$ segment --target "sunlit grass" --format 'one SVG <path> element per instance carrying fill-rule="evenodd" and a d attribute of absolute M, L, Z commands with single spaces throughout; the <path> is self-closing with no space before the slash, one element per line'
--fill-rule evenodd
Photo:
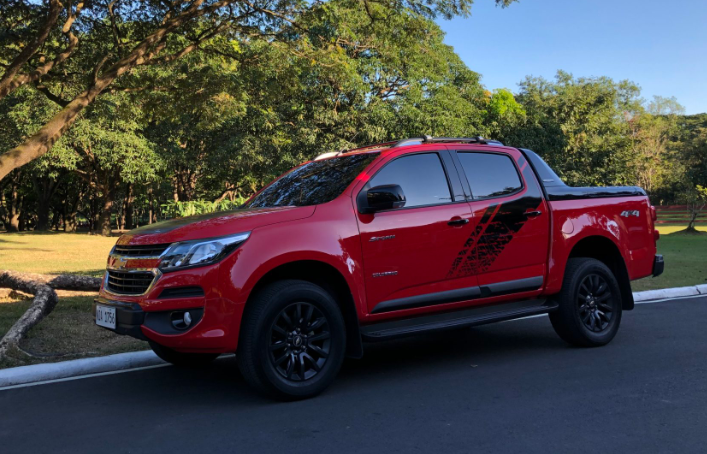
<path fill-rule="evenodd" d="M 684 230 L 685 226 L 679 227 L 659 228 L 661 237 L 657 244 L 658 253 L 663 254 L 665 261 L 665 270 L 663 274 L 655 278 L 651 277 L 632 282 L 632 289 L 636 291 L 703 284 L 707 284 L 707 234 L 665 233 Z"/>
<path fill-rule="evenodd" d="M 0 233 L 0 269 L 8 269 L 16 271 L 46 274 L 88 274 L 94 276 L 101 276 L 105 268 L 107 257 L 117 238 L 113 237 L 105 237 L 80 233 L 45 233 L 24 232 L 20 233 Z"/>
<path fill-rule="evenodd" d="M 672 225 L 668 226 L 664 225 L 660 225 L 656 226 L 661 235 L 665 235 L 681 231 L 686 229 L 688 225 Z M 699 231 L 707 232 L 707 226 L 698 226 L 695 228 Z"/>

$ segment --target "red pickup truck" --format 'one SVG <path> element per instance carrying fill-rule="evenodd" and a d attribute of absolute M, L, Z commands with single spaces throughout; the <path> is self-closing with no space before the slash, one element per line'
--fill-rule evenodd
<path fill-rule="evenodd" d="M 323 155 L 291 170 L 251 197 L 239 210 L 167 221 L 142 227 L 121 236 L 109 256 L 105 278 L 94 307 L 97 325 L 148 341 L 158 356 L 174 364 L 192 366 L 208 363 L 224 352 L 234 352 L 244 378 L 256 389 L 284 400 L 315 396 L 333 381 L 345 356 L 362 357 L 363 343 L 430 331 L 458 328 L 546 313 L 559 337 L 572 344 L 587 347 L 608 344 L 618 331 L 623 311 L 634 308 L 630 281 L 663 272 L 663 258 L 656 254 L 655 212 L 643 190 L 636 187 L 577 188 L 566 186 L 536 153 L 480 138 L 432 138 L 427 136 Z"/>

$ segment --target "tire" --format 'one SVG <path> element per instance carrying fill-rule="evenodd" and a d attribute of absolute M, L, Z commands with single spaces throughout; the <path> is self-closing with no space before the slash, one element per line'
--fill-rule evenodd
<path fill-rule="evenodd" d="M 220 355 L 215 353 L 183 353 L 163 346 L 152 341 L 148 341 L 150 346 L 157 356 L 167 362 L 179 367 L 190 368 L 198 368 L 206 366 L 215 360 Z"/>
<path fill-rule="evenodd" d="M 561 291 L 558 296 L 559 308 L 549 315 L 553 328 L 562 339 L 573 345 L 583 347 L 594 347 L 606 345 L 615 337 L 620 325 L 622 313 L 622 302 L 619 284 L 610 269 L 603 263 L 595 259 L 587 258 L 573 258 L 568 260 Z"/>
<path fill-rule="evenodd" d="M 345 355 L 346 337 L 344 318 L 338 305 L 331 295 L 320 287 L 307 281 L 295 280 L 281 280 L 273 283 L 262 289 L 247 304 L 242 324 L 236 359 L 240 370 L 247 383 L 262 394 L 281 400 L 296 400 L 312 397 L 320 393 L 330 385 L 340 370 Z"/>

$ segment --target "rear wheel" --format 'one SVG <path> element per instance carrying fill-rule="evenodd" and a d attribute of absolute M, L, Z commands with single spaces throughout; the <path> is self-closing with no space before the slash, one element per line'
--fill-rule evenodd
<path fill-rule="evenodd" d="M 344 359 L 346 334 L 343 316 L 335 300 L 322 288 L 309 282 L 296 280 L 285 280 L 273 283 L 263 289 L 250 301 L 242 325 L 237 355 L 239 367 L 246 381 L 258 391 L 283 400 L 291 400 L 311 397 L 323 391 L 332 382 L 339 370 Z"/>
<path fill-rule="evenodd" d="M 156 355 L 165 361 L 180 367 L 194 368 L 203 367 L 214 361 L 220 354 L 204 353 L 185 353 L 176 351 L 163 346 L 152 341 L 148 341 L 150 346 Z"/>
<path fill-rule="evenodd" d="M 586 347 L 592 347 L 605 345 L 613 339 L 619 329 L 622 313 L 622 302 L 619 284 L 610 269 L 603 263 L 595 259 L 587 258 L 571 258 L 567 264 L 562 289 L 558 296 L 560 304 L 558 310 L 550 314 L 550 319 L 553 327 L 559 336 L 570 344 Z"/>

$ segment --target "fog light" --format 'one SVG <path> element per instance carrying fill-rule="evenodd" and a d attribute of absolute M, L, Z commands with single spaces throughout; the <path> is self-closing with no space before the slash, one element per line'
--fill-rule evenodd
<path fill-rule="evenodd" d="M 173 312 L 171 315 L 171 322 L 174 328 L 181 330 L 183 330 L 189 327 L 193 321 L 192 316 L 189 311 L 183 312 Z"/>

